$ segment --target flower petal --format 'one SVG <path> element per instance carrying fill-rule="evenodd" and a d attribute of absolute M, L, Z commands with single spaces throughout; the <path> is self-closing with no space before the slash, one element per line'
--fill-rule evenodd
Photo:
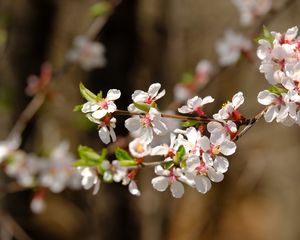
<path fill-rule="evenodd" d="M 200 192 L 204 194 L 208 192 L 211 188 L 211 182 L 207 177 L 200 175 L 196 175 L 194 181 L 195 181 L 195 185 L 198 192 Z"/>
<path fill-rule="evenodd" d="M 158 177 L 153 178 L 151 182 L 155 190 L 156 189 L 158 191 L 162 192 L 166 190 L 169 184 L 168 179 L 166 177 L 162 176 L 158 176 Z"/>
<path fill-rule="evenodd" d="M 184 192 L 184 187 L 182 183 L 178 181 L 176 181 L 172 183 L 170 187 L 171 192 L 173 197 L 176 198 L 181 198 L 183 196 Z"/>
<path fill-rule="evenodd" d="M 120 90 L 114 89 L 110 89 L 107 94 L 106 100 L 107 99 L 109 101 L 113 101 L 119 99 L 121 95 L 121 94 Z"/>

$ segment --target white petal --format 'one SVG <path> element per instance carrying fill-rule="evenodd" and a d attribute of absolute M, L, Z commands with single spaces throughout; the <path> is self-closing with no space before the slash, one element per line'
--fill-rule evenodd
<path fill-rule="evenodd" d="M 220 145 L 220 152 L 226 156 L 232 155 L 236 150 L 236 144 L 233 142 L 227 139 Z"/>
<path fill-rule="evenodd" d="M 100 188 L 100 184 L 101 182 L 99 178 L 96 183 L 93 191 L 93 195 L 96 195 L 99 191 Z"/>
<path fill-rule="evenodd" d="M 94 117 L 96 119 L 100 119 L 104 117 L 107 113 L 107 110 L 103 109 L 99 109 L 101 110 L 98 110 L 92 113 L 92 117 Z"/>
<path fill-rule="evenodd" d="M 134 116 L 130 118 L 125 121 L 125 127 L 131 132 L 137 131 L 141 126 L 140 121 L 140 120 L 139 116 Z"/>
<path fill-rule="evenodd" d="M 168 131 L 168 129 L 165 123 L 161 120 L 159 119 L 161 118 L 154 118 L 152 124 L 153 124 L 153 128 L 154 132 L 158 135 L 165 135 Z"/>
<path fill-rule="evenodd" d="M 298 31 L 298 27 L 296 26 L 293 27 L 288 29 L 286 33 L 285 34 L 285 39 L 288 40 L 292 40 L 296 38 Z"/>
<path fill-rule="evenodd" d="M 203 98 L 202 102 L 202 106 L 206 104 L 214 102 L 214 98 L 210 97 L 212 96 L 208 96 L 204 98 Z"/>
<path fill-rule="evenodd" d="M 185 105 L 183 106 L 179 108 L 178 107 L 178 112 L 185 114 L 193 112 L 194 111 L 187 106 Z"/>
<path fill-rule="evenodd" d="M 214 121 L 212 121 L 207 124 L 207 129 L 210 133 L 214 131 L 216 129 L 222 129 L 222 124 L 218 122 Z"/>
<path fill-rule="evenodd" d="M 166 177 L 162 176 L 158 176 L 158 177 L 153 178 L 151 182 L 154 188 L 158 191 L 162 192 L 166 190 L 169 184 L 168 179 Z"/>
<path fill-rule="evenodd" d="M 210 142 L 207 136 L 204 136 L 200 138 L 199 143 L 201 149 L 205 152 L 209 150 L 210 148 Z"/>
<path fill-rule="evenodd" d="M 216 182 L 220 182 L 224 179 L 224 175 L 221 173 L 217 172 L 212 168 L 208 168 L 208 177 L 212 180 L 210 181 Z"/>
<path fill-rule="evenodd" d="M 184 189 L 183 184 L 178 181 L 176 181 L 172 183 L 170 187 L 171 192 L 173 197 L 177 198 L 181 198 L 182 197 L 184 193 Z"/>
<path fill-rule="evenodd" d="M 227 159 L 226 158 L 221 156 L 217 156 L 213 164 L 213 165 L 217 172 L 224 173 L 228 170 L 229 163 Z"/>
<path fill-rule="evenodd" d="M 96 103 L 90 102 L 86 102 L 83 106 L 81 110 L 83 113 L 93 112 L 97 110 L 97 108 L 98 110 L 100 106 Z"/>
<path fill-rule="evenodd" d="M 132 94 L 132 98 L 134 102 L 143 102 L 147 99 L 148 95 L 146 92 L 139 90 L 134 90 L 136 91 Z"/>
<path fill-rule="evenodd" d="M 158 93 L 159 89 L 161 88 L 161 84 L 159 83 L 155 83 L 151 85 L 150 86 L 148 90 L 148 94 L 152 97 L 155 97 Z"/>
<path fill-rule="evenodd" d="M 116 105 L 112 102 L 108 102 L 108 107 L 106 111 L 110 113 L 112 113 L 116 111 L 117 109 Z"/>
<path fill-rule="evenodd" d="M 211 188 L 211 182 L 208 178 L 204 176 L 199 175 L 195 177 L 194 182 L 195 180 L 195 185 L 198 192 L 200 192 L 204 194 L 208 192 Z"/>
<path fill-rule="evenodd" d="M 240 105 L 242 105 L 244 101 L 244 97 L 242 92 L 239 92 L 233 96 L 232 100 L 232 104 L 236 110 Z"/>
<path fill-rule="evenodd" d="M 142 195 L 141 194 L 137 186 L 136 182 L 132 180 L 129 185 L 129 192 L 133 195 L 138 196 Z"/>
<path fill-rule="evenodd" d="M 274 106 L 270 106 L 265 113 L 264 116 L 266 122 L 271 122 L 275 119 L 278 114 L 278 108 Z"/>
<path fill-rule="evenodd" d="M 169 148 L 167 145 L 160 145 L 162 146 L 157 146 L 153 148 L 152 147 L 151 154 L 153 156 L 158 155 L 162 155 L 164 156 L 168 154 Z"/>
<path fill-rule="evenodd" d="M 160 93 L 159 92 L 155 98 L 155 100 L 157 100 L 161 98 L 165 95 L 166 92 L 164 88 Z"/>
<path fill-rule="evenodd" d="M 269 91 L 265 90 L 260 92 L 259 93 L 257 98 L 259 103 L 263 105 L 267 105 L 265 106 L 272 104 L 276 98 L 273 93 L 272 95 Z"/>
<path fill-rule="evenodd" d="M 205 164 L 205 165 L 212 166 L 213 164 L 213 160 L 211 156 L 209 156 L 211 155 L 207 153 L 203 153 L 202 156 L 203 160 Z"/>
<path fill-rule="evenodd" d="M 108 128 L 105 125 L 103 128 L 102 126 L 98 132 L 99 136 L 103 143 L 108 144 L 110 143 L 110 136 Z"/>
<path fill-rule="evenodd" d="M 225 132 L 216 130 L 212 132 L 210 137 L 210 141 L 213 145 L 217 146 L 221 144 L 224 140 L 225 136 L 224 137 L 224 133 Z"/>
<path fill-rule="evenodd" d="M 110 89 L 107 94 L 106 100 L 107 99 L 109 101 L 113 101 L 119 99 L 121 95 L 121 94 L 120 90 L 114 89 Z"/>
<path fill-rule="evenodd" d="M 115 142 L 117 138 L 116 139 L 116 135 L 114 130 L 111 126 L 110 128 L 110 135 L 113 143 L 114 142 Z"/>

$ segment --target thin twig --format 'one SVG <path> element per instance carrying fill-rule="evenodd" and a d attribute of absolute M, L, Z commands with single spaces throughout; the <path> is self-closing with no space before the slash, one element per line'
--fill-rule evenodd
<path fill-rule="evenodd" d="M 238 140 L 248 131 L 263 117 L 265 112 L 267 111 L 268 107 L 266 107 L 253 118 L 249 121 L 249 124 L 244 127 L 236 136 L 233 140 L 233 141 L 237 141 Z"/>

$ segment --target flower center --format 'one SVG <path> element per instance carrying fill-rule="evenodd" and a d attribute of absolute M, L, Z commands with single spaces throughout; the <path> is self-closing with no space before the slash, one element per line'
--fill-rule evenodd
<path fill-rule="evenodd" d="M 135 146 L 135 151 L 138 153 L 143 153 L 145 150 L 143 144 L 139 143 Z"/>
<path fill-rule="evenodd" d="M 104 100 L 98 103 L 101 108 L 103 109 L 107 109 L 108 107 L 108 103 L 104 98 Z"/>

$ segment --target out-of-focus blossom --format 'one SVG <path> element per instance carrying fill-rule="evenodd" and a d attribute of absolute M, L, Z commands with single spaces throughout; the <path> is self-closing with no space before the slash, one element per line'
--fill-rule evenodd
<path fill-rule="evenodd" d="M 102 67 L 106 64 L 106 60 L 104 55 L 105 51 L 105 47 L 101 43 L 97 42 L 94 42 L 88 39 L 87 37 L 83 36 L 77 36 L 74 40 L 74 47 L 67 55 L 67 59 L 72 62 L 78 62 L 81 66 L 83 69 L 88 71 L 97 68 Z"/>
<path fill-rule="evenodd" d="M 247 57 L 252 47 L 251 41 L 243 36 L 242 34 L 239 34 L 231 30 L 227 30 L 225 33 L 224 38 L 217 41 L 216 44 L 216 50 L 219 56 L 219 64 L 222 66 L 228 66 L 233 64 L 237 62 L 243 52 Z"/>
<path fill-rule="evenodd" d="M 240 18 L 241 24 L 245 26 L 249 26 L 254 20 L 256 17 L 265 15 L 269 12 L 272 6 L 272 0 L 232 0 L 233 4 L 237 7 L 240 13 Z"/>

